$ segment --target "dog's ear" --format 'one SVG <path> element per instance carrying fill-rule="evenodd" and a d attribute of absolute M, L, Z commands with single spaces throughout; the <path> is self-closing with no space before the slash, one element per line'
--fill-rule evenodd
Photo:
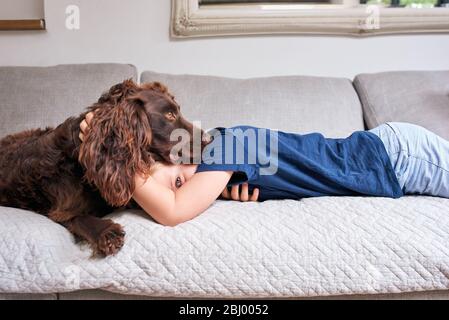
<path fill-rule="evenodd" d="M 132 79 L 127 79 L 122 82 L 117 84 L 113 86 L 98 99 L 98 103 L 101 104 L 107 103 L 116 105 L 114 104 L 120 103 L 123 99 L 132 94 L 138 91 L 139 87 Z"/>
<path fill-rule="evenodd" d="M 138 99 L 125 99 L 116 105 L 107 104 L 101 105 L 96 103 L 95 115 L 90 124 L 90 129 L 87 133 L 83 142 L 80 147 L 79 159 L 85 170 L 85 177 L 88 182 L 96 186 L 105 200 L 112 206 L 119 207 L 126 205 L 131 199 L 135 189 L 135 174 L 147 175 L 153 160 L 149 151 L 152 138 L 151 128 L 148 116 Z"/>

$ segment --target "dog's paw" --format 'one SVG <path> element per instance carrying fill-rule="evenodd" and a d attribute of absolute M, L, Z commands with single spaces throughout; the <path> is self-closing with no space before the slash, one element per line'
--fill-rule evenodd
<path fill-rule="evenodd" d="M 125 234 L 126 234 L 121 225 L 111 222 L 111 225 L 101 233 L 98 239 L 96 246 L 96 251 L 101 254 L 105 256 L 114 255 L 122 248 L 124 244 Z"/>

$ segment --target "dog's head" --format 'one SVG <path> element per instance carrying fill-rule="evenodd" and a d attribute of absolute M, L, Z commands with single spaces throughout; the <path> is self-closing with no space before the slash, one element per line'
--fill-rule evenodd
<path fill-rule="evenodd" d="M 181 150 L 190 151 L 188 155 L 182 154 L 183 159 L 192 159 L 199 156 L 193 152 L 199 148 L 193 148 L 193 137 L 199 136 L 201 151 L 208 141 L 207 136 L 183 117 L 180 111 L 180 107 L 174 98 L 162 84 L 156 82 L 139 85 L 131 80 L 127 80 L 114 86 L 100 97 L 97 103 L 89 108 L 94 114 L 89 131 L 80 147 L 79 158 L 80 162 L 85 168 L 85 178 L 97 187 L 105 200 L 111 205 L 119 207 L 127 204 L 133 195 L 135 188 L 134 178 L 136 174 L 147 175 L 153 162 L 158 161 L 169 163 L 174 162 L 173 151 L 174 147 L 179 145 L 179 141 L 172 141 L 172 134 L 176 129 L 188 136 L 189 148 Z"/>

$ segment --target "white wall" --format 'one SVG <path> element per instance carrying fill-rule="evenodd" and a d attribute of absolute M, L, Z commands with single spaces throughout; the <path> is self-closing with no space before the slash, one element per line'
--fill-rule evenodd
<path fill-rule="evenodd" d="M 135 64 L 139 69 L 173 73 L 209 74 L 236 77 L 299 74 L 351 77 L 359 73 L 392 70 L 423 69 L 449 69 L 449 34 L 428 35 L 377 36 L 363 39 L 343 37 L 311 36 L 266 36 L 219 38 L 188 40 L 169 40 L 170 0 L 45 0 L 45 15 L 48 30 L 44 32 L 0 32 L 0 65 L 49 65 L 65 63 L 104 62 L 121 62 Z M 65 28 L 65 7 L 70 4 L 78 4 L 81 11 L 81 29 L 77 31 L 70 31 Z"/>

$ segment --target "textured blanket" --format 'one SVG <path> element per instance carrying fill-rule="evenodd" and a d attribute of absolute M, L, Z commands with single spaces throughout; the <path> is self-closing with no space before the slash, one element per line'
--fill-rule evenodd
<path fill-rule="evenodd" d="M 0 208 L 0 292 L 48 293 L 97 288 L 127 294 L 174 297 L 294 297 L 326 295 L 385 293 L 448 289 L 449 285 L 449 200 L 429 197 L 406 197 L 398 200 L 377 198 L 324 197 L 297 201 L 285 200 L 260 203 L 242 203 L 218 201 L 200 217 L 174 228 L 160 226 L 140 212 L 124 211 L 115 213 L 110 217 L 124 226 L 127 233 L 125 247 L 115 256 L 101 259 L 91 257 L 91 250 L 85 245 L 76 244 L 71 234 L 62 227 L 39 215 L 15 209 Z"/>

